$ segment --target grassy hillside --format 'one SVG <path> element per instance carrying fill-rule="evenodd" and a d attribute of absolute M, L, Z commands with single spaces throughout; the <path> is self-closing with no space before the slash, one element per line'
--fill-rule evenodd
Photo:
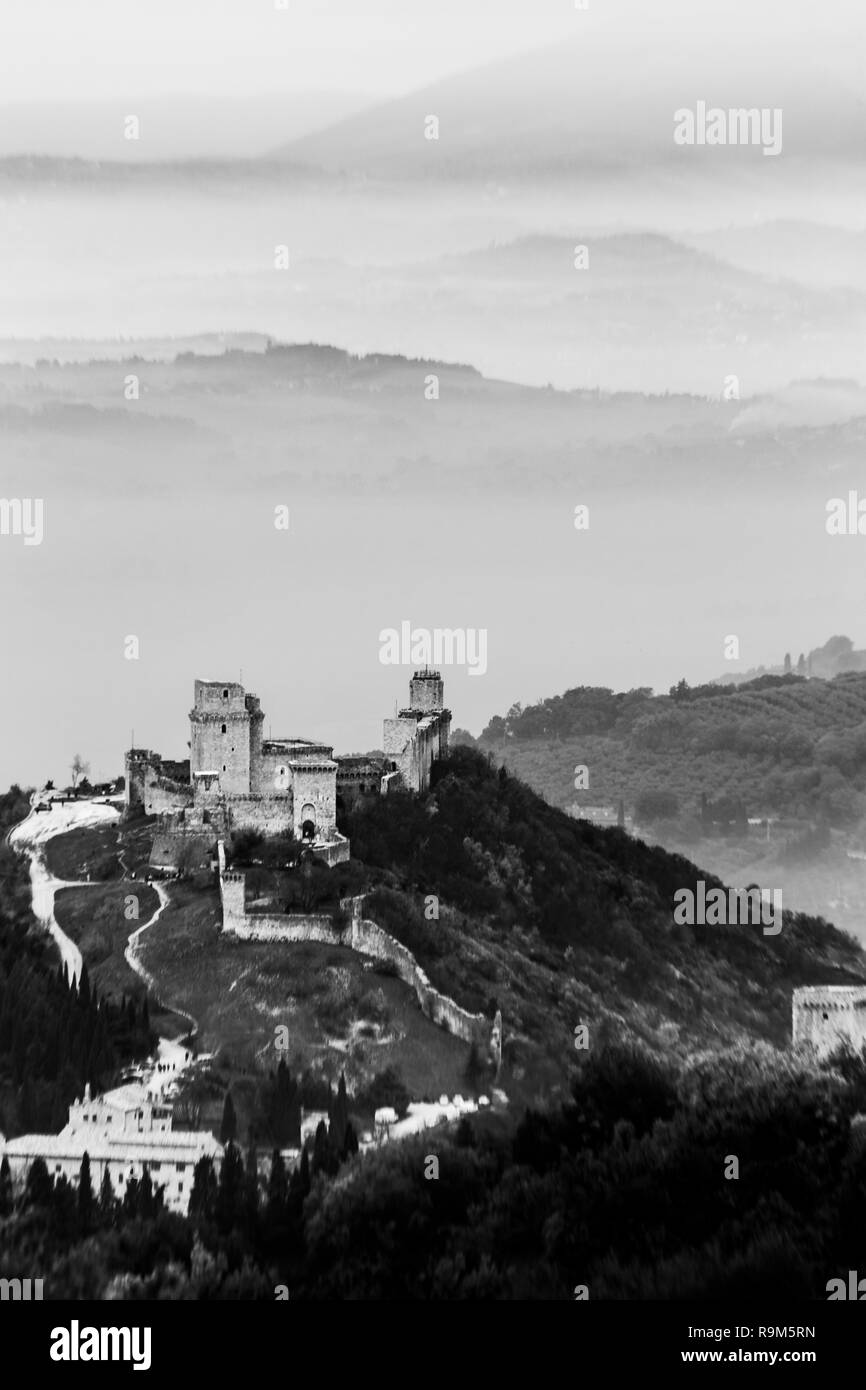
<path fill-rule="evenodd" d="M 55 917 L 60 927 L 78 946 L 87 963 L 93 983 L 104 996 L 119 1002 L 124 995 L 140 999 L 146 992 L 144 982 L 129 966 L 124 957 L 130 934 L 151 918 L 158 906 L 158 896 L 151 886 L 116 883 L 92 883 L 61 889 L 55 895 Z M 136 910 L 130 902 L 131 894 L 137 898 L 137 917 L 130 919 L 126 912 Z"/>

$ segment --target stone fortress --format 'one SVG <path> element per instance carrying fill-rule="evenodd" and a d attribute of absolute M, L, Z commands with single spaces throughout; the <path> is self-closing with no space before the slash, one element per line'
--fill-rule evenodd
<path fill-rule="evenodd" d="M 247 911 L 245 873 L 226 869 L 226 845 L 234 832 L 250 828 L 274 835 L 289 828 L 317 856 L 332 866 L 349 858 L 349 842 L 336 828 L 337 805 L 350 806 L 360 795 L 386 795 L 398 789 L 422 792 L 429 787 L 433 763 L 448 754 L 451 714 L 444 706 L 444 683 L 438 670 L 415 670 L 410 683 L 409 705 L 384 721 L 383 755 L 335 757 L 331 746 L 296 738 L 263 741 L 261 701 L 236 682 L 195 680 L 189 763 L 168 762 L 148 750 L 132 748 L 125 756 L 127 812 L 138 806 L 160 819 L 150 863 L 169 866 L 183 841 L 191 838 L 207 850 L 216 842 L 223 934 L 238 940 L 292 943 L 311 941 L 346 947 L 393 965 L 397 976 L 414 990 L 423 1014 L 452 1034 L 487 1051 L 499 1073 L 502 1052 L 501 1014 L 492 1022 L 465 1009 L 435 989 L 409 950 L 363 913 L 364 897 L 343 901 L 348 920 L 337 924 L 331 915 Z"/>
<path fill-rule="evenodd" d="M 794 990 L 792 1013 L 792 1042 L 794 1047 L 813 1047 L 819 1056 L 825 1056 L 837 1049 L 843 1042 L 848 1042 L 855 1052 L 859 1052 L 866 1043 L 866 985 L 800 987 Z"/>
<path fill-rule="evenodd" d="M 261 701 L 237 682 L 196 679 L 190 721 L 189 761 L 168 761 L 148 749 L 132 748 L 125 754 L 127 812 L 138 806 L 160 818 L 151 863 L 172 866 L 182 843 L 191 840 L 202 848 L 246 828 L 272 835 L 290 830 L 297 839 L 306 841 L 315 855 L 332 866 L 349 858 L 349 841 L 336 829 L 337 807 L 351 805 L 360 795 L 383 794 L 399 789 L 422 791 L 429 787 L 432 762 L 448 754 L 451 714 L 444 706 L 444 685 L 440 672 L 427 669 L 413 673 L 409 705 L 384 722 L 383 756 L 334 758 L 332 746 L 300 738 L 264 739 Z"/>

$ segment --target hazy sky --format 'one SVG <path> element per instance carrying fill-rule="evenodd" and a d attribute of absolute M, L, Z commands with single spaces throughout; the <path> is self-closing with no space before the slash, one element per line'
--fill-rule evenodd
<path fill-rule="evenodd" d="M 761 42 L 784 47 L 792 42 L 805 52 L 831 35 L 845 36 L 843 50 L 863 24 L 862 0 L 828 0 L 819 7 L 804 0 L 730 0 L 722 7 L 705 0 L 589 0 L 589 12 L 576 10 L 574 0 L 324 0 L 286 0 L 287 10 L 275 8 L 282 0 L 27 0 L 19 5 L 6 0 L 0 11 L 0 91 L 3 101 L 95 101 L 125 96 L 183 92 L 257 96 L 266 91 L 325 89 L 388 95 L 409 91 L 439 77 L 599 27 L 645 32 L 674 46 L 696 30 L 748 46 Z"/>
<path fill-rule="evenodd" d="M 443 75 L 570 35 L 585 16 L 575 13 L 572 0 L 535 0 L 531 6 L 514 0 L 435 0 L 376 0 L 372 5 L 350 0 L 288 0 L 287 10 L 276 10 L 275 0 L 84 0 L 32 0 L 14 6 L 7 0 L 0 24 L 0 87 L 4 100 L 100 100 L 124 95 L 186 92 L 252 95 L 288 88 L 361 91 L 385 95 L 404 92 Z"/>

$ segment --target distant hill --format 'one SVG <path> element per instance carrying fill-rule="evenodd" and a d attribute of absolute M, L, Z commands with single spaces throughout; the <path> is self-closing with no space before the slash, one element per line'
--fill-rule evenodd
<path fill-rule="evenodd" d="M 784 108 L 786 146 L 804 155 L 823 153 L 844 159 L 863 149 L 854 46 L 828 45 L 827 63 L 818 68 L 808 46 L 787 45 L 777 32 L 775 45 L 741 42 L 732 46 L 708 13 L 698 26 L 678 24 L 675 45 L 656 27 L 624 22 L 614 6 L 605 6 L 607 13 L 580 15 L 574 39 L 458 74 L 279 147 L 276 154 L 329 168 L 417 180 L 447 177 L 499 177 L 634 166 L 683 154 L 672 142 L 672 114 L 703 92 L 731 92 L 731 105 Z M 727 168 L 748 163 L 759 151 L 728 147 L 721 152 Z M 432 113 L 440 119 L 440 140 L 424 140 L 425 119 Z M 686 150 L 693 163 L 719 155 L 717 149 Z M 611 73 L 616 73 L 616 119 L 611 119 Z"/>
<path fill-rule="evenodd" d="M 297 91 L 242 98 L 193 94 L 149 96 L 128 92 L 121 101 L 23 102 L 0 104 L 0 158 L 15 155 L 64 157 L 98 161 L 126 159 L 134 162 L 202 158 L 250 158 L 263 154 L 272 144 L 275 130 L 295 139 L 356 113 L 369 104 L 369 97 L 352 93 Z M 124 140 L 124 122 L 128 113 L 136 113 L 141 124 L 141 140 Z"/>
<path fill-rule="evenodd" d="M 822 647 L 813 649 L 796 657 L 791 652 L 779 665 L 761 666 L 739 673 L 724 673 L 715 679 L 721 684 L 743 684 L 764 675 L 782 675 L 791 673 L 826 679 L 848 672 L 866 672 L 866 649 L 855 650 L 853 641 L 845 636 L 832 636 Z"/>
<path fill-rule="evenodd" d="M 631 812 L 643 790 L 667 790 L 678 800 L 679 811 L 696 810 L 702 791 L 742 799 L 750 816 L 825 817 L 831 825 L 850 826 L 866 814 L 866 674 L 866 653 L 855 653 L 849 638 L 833 638 L 810 655 L 816 668 L 841 673 L 830 680 L 777 672 L 691 687 L 683 680 L 665 696 L 644 688 L 618 693 L 603 688 L 580 687 L 529 706 L 513 705 L 506 715 L 492 718 L 476 741 L 460 730 L 458 740 L 496 751 L 555 804 L 610 802 L 623 798 Z M 575 793 L 571 754 L 589 767 L 590 788 Z"/>
<path fill-rule="evenodd" d="M 783 890 L 785 903 L 829 918 L 866 940 L 866 863 L 861 859 L 866 839 L 866 673 L 854 669 L 827 679 L 768 673 L 742 683 L 711 683 L 691 688 L 683 681 L 666 696 L 644 689 L 616 693 L 604 688 L 582 687 L 491 719 L 478 739 L 458 730 L 454 741 L 474 745 L 521 778 L 553 804 L 579 815 L 581 808 L 608 806 L 615 820 L 619 805 L 641 836 L 687 856 L 730 883 L 771 882 Z M 836 637 L 812 654 L 818 665 L 857 658 L 849 639 Z"/>

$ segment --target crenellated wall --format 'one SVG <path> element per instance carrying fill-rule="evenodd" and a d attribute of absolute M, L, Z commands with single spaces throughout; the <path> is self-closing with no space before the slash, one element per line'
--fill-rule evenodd
<path fill-rule="evenodd" d="M 351 925 L 351 946 L 355 951 L 394 963 L 401 979 L 414 989 L 422 1010 L 431 1020 L 467 1042 L 487 1043 L 490 1036 L 490 1024 L 483 1014 L 471 1014 L 450 998 L 435 989 L 409 949 L 370 919 L 353 917 Z"/>
<path fill-rule="evenodd" d="M 243 873 L 223 873 L 220 877 L 220 890 L 223 908 L 223 932 L 244 940 L 297 942 L 317 941 L 336 946 L 346 946 L 362 954 L 392 963 L 401 979 L 414 990 L 423 1013 L 435 1023 L 465 1041 L 487 1046 L 491 1041 L 491 1025 L 483 1014 L 473 1014 L 433 987 L 411 951 L 372 920 L 361 917 L 363 897 L 343 900 L 342 907 L 352 913 L 350 922 L 343 928 L 336 927 L 329 916 L 292 914 L 250 914 L 245 911 L 244 891 L 245 877 Z"/>

